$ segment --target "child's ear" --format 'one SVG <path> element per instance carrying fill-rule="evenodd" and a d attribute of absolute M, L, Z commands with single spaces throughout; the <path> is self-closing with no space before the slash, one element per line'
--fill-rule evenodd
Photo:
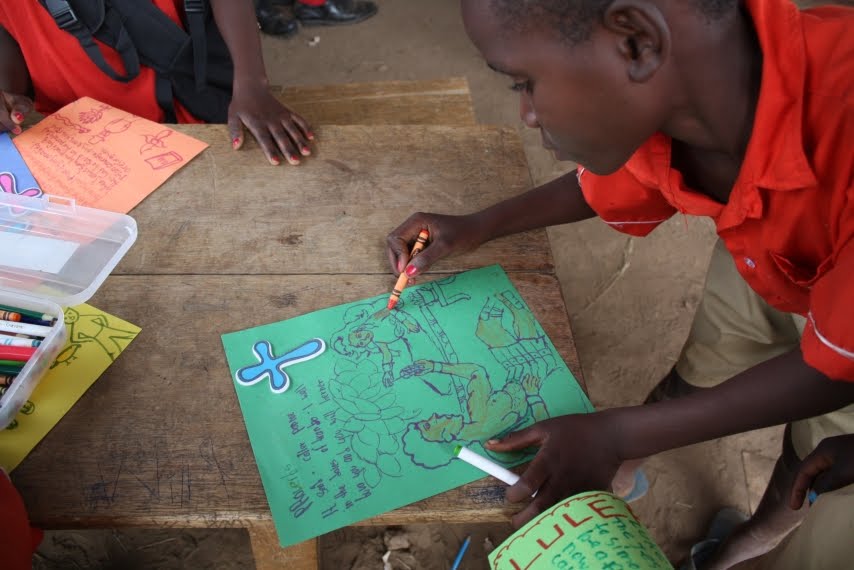
<path fill-rule="evenodd" d="M 631 81 L 642 83 L 647 81 L 653 76 L 669 57 L 671 45 L 671 33 L 668 24 L 659 8 L 653 2 L 646 0 L 615 0 L 605 12 L 602 24 L 605 29 L 613 33 L 617 39 L 617 49 L 625 61 L 628 76 Z"/>

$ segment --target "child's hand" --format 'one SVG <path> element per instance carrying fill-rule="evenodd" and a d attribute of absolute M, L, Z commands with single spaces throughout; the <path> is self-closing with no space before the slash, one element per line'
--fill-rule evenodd
<path fill-rule="evenodd" d="M 309 141 L 313 140 L 314 136 L 307 122 L 300 116 L 284 106 L 263 86 L 244 87 L 236 84 L 232 101 L 229 108 L 228 124 L 233 148 L 237 151 L 244 142 L 244 124 L 258 142 L 271 164 L 279 165 L 281 155 L 291 164 L 296 165 L 300 163 L 300 157 L 310 155 Z"/>
<path fill-rule="evenodd" d="M 387 236 L 387 252 L 392 272 L 397 276 L 406 269 L 408 277 L 414 277 L 426 271 L 433 263 L 447 256 L 473 250 L 485 241 L 474 215 L 456 216 L 421 213 L 415 213 Z M 409 263 L 411 245 L 415 242 L 421 230 L 427 228 L 431 238 L 424 250 Z"/>
<path fill-rule="evenodd" d="M 21 125 L 25 119 L 25 115 L 33 111 L 33 103 L 28 97 L 11 93 L 6 91 L 0 91 L 0 97 L 3 103 L 0 107 L 0 132 L 4 132 L 8 131 L 17 134 L 21 133 Z"/>
<path fill-rule="evenodd" d="M 537 495 L 526 508 L 512 517 L 512 524 L 518 529 L 541 512 L 563 499 L 582 491 L 608 489 L 611 481 L 622 461 L 617 451 L 619 442 L 608 411 L 595 413 L 562 416 L 542 421 L 520 431 L 511 433 L 499 441 L 491 440 L 485 445 L 490 451 L 505 452 L 521 450 L 532 447 L 539 447 L 539 451 L 517 483 L 507 490 L 506 497 L 511 502 L 527 501 L 536 490 Z"/>
<path fill-rule="evenodd" d="M 801 508 L 807 493 L 811 487 L 818 494 L 832 491 L 854 483 L 854 434 L 848 434 L 824 439 L 801 463 L 793 485 L 790 500 L 790 507 L 794 510 Z"/>

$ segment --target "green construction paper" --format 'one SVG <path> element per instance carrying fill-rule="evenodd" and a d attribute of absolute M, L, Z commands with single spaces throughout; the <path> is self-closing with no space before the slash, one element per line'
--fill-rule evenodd
<path fill-rule="evenodd" d="M 661 570 L 673 567 L 625 502 L 610 493 L 602 492 L 588 492 L 566 499 L 533 519 L 510 537 L 488 556 L 491 570 L 519 569 L 534 570 L 608 569 L 630 568 L 640 570 Z"/>
<path fill-rule="evenodd" d="M 555 415 L 590 412 L 594 409 L 546 335 L 500 266 L 492 266 L 406 289 L 396 309 L 387 312 L 388 292 L 373 298 L 326 309 L 278 323 L 223 335 L 222 339 L 245 422 L 281 544 L 287 546 L 440 493 L 484 477 L 484 473 L 452 456 L 456 445 L 465 445 L 510 467 L 525 461 L 531 456 L 490 454 L 479 443 Z M 275 357 L 292 353 L 295 362 L 280 370 L 262 361 L 267 350 Z M 257 372 L 266 366 L 274 371 L 264 376 Z M 322 340 L 326 350 L 317 355 Z"/>

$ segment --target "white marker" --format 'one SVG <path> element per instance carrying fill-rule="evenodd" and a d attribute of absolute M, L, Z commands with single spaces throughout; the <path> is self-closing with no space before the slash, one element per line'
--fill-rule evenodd
<path fill-rule="evenodd" d="M 45 338 L 51 332 L 52 327 L 23 323 L 12 321 L 0 320 L 0 332 L 3 332 L 15 334 L 21 334 Z"/>
<path fill-rule="evenodd" d="M 464 446 L 457 446 L 455 449 L 455 456 L 487 473 L 509 485 L 514 485 L 520 478 L 520 476 L 500 465 L 470 450 Z"/>

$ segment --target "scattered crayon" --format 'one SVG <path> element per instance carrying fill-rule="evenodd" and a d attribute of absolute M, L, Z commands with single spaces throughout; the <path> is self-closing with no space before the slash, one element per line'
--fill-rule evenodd
<path fill-rule="evenodd" d="M 37 347 L 41 345 L 42 341 L 37 339 L 0 335 L 0 346 L 27 347 Z"/>
<path fill-rule="evenodd" d="M 22 316 L 20 313 L 3 310 L 0 310 L 0 320 L 5 320 L 18 322 L 22 320 Z"/>
<path fill-rule="evenodd" d="M 387 309 L 392 310 L 398 302 L 403 290 L 407 284 L 409 280 L 404 268 L 397 281 L 389 298 Z M 427 229 L 422 229 L 412 249 L 409 262 L 423 250 L 429 237 L 429 233 Z"/>
<path fill-rule="evenodd" d="M 50 327 L 4 320 L 0 320 L 0 332 L 4 332 L 16 334 L 23 334 L 42 338 L 47 337 L 51 331 Z"/>
<path fill-rule="evenodd" d="M 0 345 L 0 362 L 4 361 L 21 362 L 26 362 L 33 356 L 37 349 L 33 347 L 22 347 L 6 346 Z"/>
<path fill-rule="evenodd" d="M 451 570 L 458 570 L 471 541 L 471 537 L 467 536 L 463 543 L 454 560 L 452 565 Z"/>
<path fill-rule="evenodd" d="M 18 313 L 25 316 L 46 321 L 51 321 L 56 318 L 48 314 L 45 314 L 34 311 L 27 310 L 0 304 L 0 311 L 6 311 Z"/>

